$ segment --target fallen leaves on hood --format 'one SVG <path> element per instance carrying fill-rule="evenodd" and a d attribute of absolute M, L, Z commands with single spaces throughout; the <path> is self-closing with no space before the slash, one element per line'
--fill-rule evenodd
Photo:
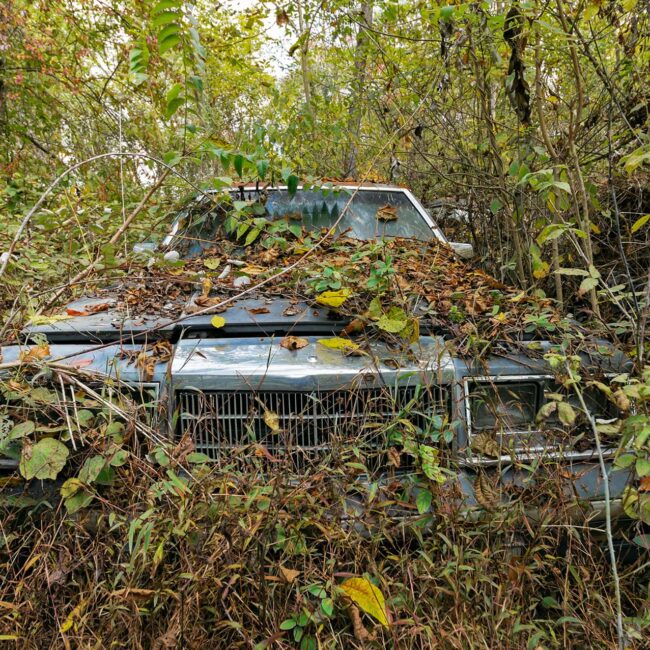
<path fill-rule="evenodd" d="M 306 347 L 309 343 L 308 339 L 299 337 L 291 336 L 286 336 L 280 341 L 280 346 L 286 349 L 293 351 Z"/>
<path fill-rule="evenodd" d="M 343 305 L 352 292 L 348 289 L 341 289 L 334 291 L 324 291 L 316 297 L 316 302 L 319 304 L 337 308 Z"/>
<path fill-rule="evenodd" d="M 50 356 L 50 347 L 46 344 L 34 346 L 26 350 L 21 351 L 20 356 L 20 361 L 27 362 L 41 361 Z"/>
<path fill-rule="evenodd" d="M 226 323 L 225 318 L 217 315 L 212 317 L 210 322 L 213 328 L 219 329 L 222 328 L 225 324 Z"/>
<path fill-rule="evenodd" d="M 98 303 L 86 305 L 82 309 L 78 309 L 70 307 L 66 309 L 67 316 L 75 317 L 82 316 L 86 316 L 102 312 L 108 310 L 113 304 L 109 302 L 105 302 L 103 303 Z"/>
<path fill-rule="evenodd" d="M 356 343 L 350 340 L 339 337 L 334 337 L 327 339 L 319 339 L 317 342 L 327 348 L 336 350 L 347 351 L 351 351 L 358 350 L 360 346 Z"/>

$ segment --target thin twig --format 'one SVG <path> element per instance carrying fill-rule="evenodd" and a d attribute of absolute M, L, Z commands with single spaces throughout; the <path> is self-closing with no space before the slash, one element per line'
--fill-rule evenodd
<path fill-rule="evenodd" d="M 612 530 L 611 501 L 611 496 L 609 484 L 609 473 L 606 466 L 600 437 L 595 420 L 584 399 L 582 391 L 575 380 L 574 374 L 569 364 L 567 364 L 568 375 L 574 382 L 574 388 L 587 419 L 593 432 L 603 485 L 605 505 L 605 524 L 607 544 L 610 557 L 612 577 L 614 583 L 616 614 L 617 641 L 619 650 L 624 650 L 625 642 L 620 584 Z"/>

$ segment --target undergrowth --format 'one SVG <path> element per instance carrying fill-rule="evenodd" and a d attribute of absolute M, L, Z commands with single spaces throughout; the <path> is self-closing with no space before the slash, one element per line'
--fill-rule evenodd
<path fill-rule="evenodd" d="M 0 525 L 0 636 L 22 648 L 302 648 L 607 648 L 616 645 L 612 580 L 602 529 L 576 524 L 574 500 L 567 486 L 566 466 L 549 462 L 538 468 L 534 484 L 502 486 L 492 473 L 477 472 L 483 508 L 465 508 L 453 469 L 442 453 L 433 464 L 443 472 L 443 479 L 417 458 L 410 483 L 363 473 L 366 458 L 352 442 L 336 451 L 341 462 L 317 462 L 305 473 L 295 473 L 289 462 L 272 462 L 252 443 L 236 456 L 215 461 L 196 451 L 188 436 L 171 445 L 158 442 L 142 415 L 96 393 L 88 395 L 77 389 L 68 399 L 37 382 L 29 395 L 23 395 L 24 415 L 34 417 L 38 440 L 65 439 L 68 452 L 59 467 L 33 468 L 22 453 L 21 474 L 52 472 L 58 480 L 32 480 L 28 488 L 17 474 L 4 479 Z M 629 647 L 644 648 L 648 622 L 648 563 L 645 555 L 618 559 Z M 385 625 L 377 617 L 377 610 L 351 599 L 345 583 L 354 577 L 376 587 L 385 600 Z M 4 399 L 16 400 L 25 384 L 15 379 L 3 383 Z M 74 414 L 57 433 L 45 413 Z M 424 487 L 430 496 L 425 508 L 419 508 L 417 493 Z M 15 440 L 35 435 L 12 429 Z M 634 536 L 638 524 L 624 532 Z"/>

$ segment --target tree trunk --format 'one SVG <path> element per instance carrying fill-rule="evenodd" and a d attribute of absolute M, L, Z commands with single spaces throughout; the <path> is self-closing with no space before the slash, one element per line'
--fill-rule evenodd
<path fill-rule="evenodd" d="M 373 16 L 373 7 L 372 0 L 361 4 L 360 17 L 360 23 L 358 31 L 354 59 L 355 75 L 353 83 L 353 91 L 351 95 L 347 131 L 347 144 L 343 167 L 345 176 L 356 178 L 358 174 L 357 164 L 358 160 L 358 149 L 361 129 L 362 115 L 362 99 L 366 78 L 369 39 L 365 29 L 372 26 Z"/>

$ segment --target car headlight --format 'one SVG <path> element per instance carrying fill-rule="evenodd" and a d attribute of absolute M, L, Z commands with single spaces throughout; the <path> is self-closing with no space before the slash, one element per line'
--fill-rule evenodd
<path fill-rule="evenodd" d="M 540 403 L 540 384 L 533 382 L 502 382 L 487 381 L 469 383 L 469 410 L 471 429 L 475 431 L 485 430 L 518 431 L 529 431 L 535 427 L 535 421 Z"/>
<path fill-rule="evenodd" d="M 590 445 L 589 423 L 585 417 L 582 404 L 573 390 L 559 385 L 552 377 L 544 376 L 518 379 L 512 376 L 505 378 L 485 378 L 466 380 L 466 412 L 469 435 L 476 435 L 482 446 L 484 442 L 483 432 L 501 448 L 533 452 L 562 448 L 569 449 L 575 444 Z M 618 416 L 617 408 L 599 389 L 587 385 L 583 390 L 583 399 L 590 415 L 599 420 L 611 420 Z M 557 409 L 551 409 L 547 416 L 539 410 L 549 401 L 561 401 L 571 406 L 575 416 L 575 421 L 568 425 L 559 419 Z M 493 446 L 491 455 L 498 455 Z"/>

